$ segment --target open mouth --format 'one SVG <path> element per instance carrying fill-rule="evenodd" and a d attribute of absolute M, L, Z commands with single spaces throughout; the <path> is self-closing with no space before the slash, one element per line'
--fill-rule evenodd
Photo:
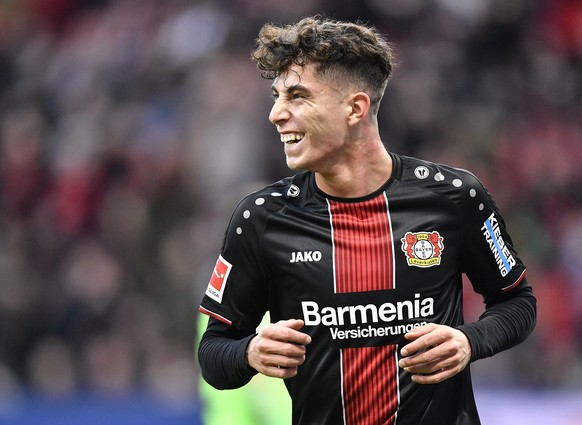
<path fill-rule="evenodd" d="M 288 144 L 295 144 L 299 142 L 304 138 L 304 134 L 298 133 L 289 133 L 285 134 L 281 134 L 280 138 L 283 143 Z"/>

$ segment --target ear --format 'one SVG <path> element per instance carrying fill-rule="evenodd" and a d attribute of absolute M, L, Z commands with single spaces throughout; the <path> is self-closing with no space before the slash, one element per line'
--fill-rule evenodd
<path fill-rule="evenodd" d="M 362 92 L 356 92 L 351 95 L 350 104 L 351 109 L 348 118 L 348 124 L 354 125 L 360 121 L 367 116 L 370 109 L 371 104 L 370 97 L 366 93 Z"/>

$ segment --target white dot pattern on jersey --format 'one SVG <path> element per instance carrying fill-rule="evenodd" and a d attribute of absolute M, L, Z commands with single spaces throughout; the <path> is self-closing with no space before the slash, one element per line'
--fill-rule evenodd
<path fill-rule="evenodd" d="M 446 179 L 444 175 L 444 174 L 440 172 L 440 171 L 436 173 L 434 177 L 435 181 L 440 182 L 445 180 Z M 463 181 L 457 178 L 452 181 L 452 185 L 458 188 L 462 186 L 463 186 Z M 471 198 L 475 198 L 477 195 L 477 191 L 473 188 L 469 190 L 469 194 Z M 480 211 L 484 210 L 484 203 L 479 203 L 478 207 Z M 420 179 L 425 177 L 420 177 L 416 172 L 416 177 Z"/>
<path fill-rule="evenodd" d="M 262 197 L 258 197 L 260 198 L 255 199 L 255 205 L 260 206 L 264 205 L 265 201 L 266 200 Z M 242 214 L 243 218 L 248 220 L 251 216 L 251 211 L 247 209 Z M 241 235 L 243 233 L 243 229 L 241 227 L 237 227 L 236 229 L 236 233 L 237 235 Z M 273 192 L 272 191 L 271 196 L 275 197 L 279 197 L 283 195 L 282 194 L 278 192 Z"/>
<path fill-rule="evenodd" d="M 445 176 L 441 172 L 437 172 L 434 177 L 435 181 L 445 181 Z M 462 187 L 463 183 L 461 179 L 454 179 L 452 182 L 453 186 L 458 187 Z M 260 206 L 264 204 L 266 200 L 262 197 L 260 197 L 255 200 L 255 205 Z M 243 219 L 249 219 L 252 213 L 248 210 L 243 211 Z M 477 191 L 474 189 L 470 189 L 469 193 L 470 197 L 475 198 L 477 195 Z M 280 197 L 283 195 L 279 192 L 272 192 L 270 195 L 274 197 Z M 237 235 L 240 235 L 244 232 L 240 226 L 236 230 Z M 478 207 L 481 212 L 484 208 L 484 203 L 479 203 Z M 417 176 L 417 178 L 425 178 Z"/>

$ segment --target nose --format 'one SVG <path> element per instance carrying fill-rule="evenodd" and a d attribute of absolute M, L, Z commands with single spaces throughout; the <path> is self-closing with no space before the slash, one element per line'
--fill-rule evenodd
<path fill-rule="evenodd" d="M 284 102 L 280 99 L 276 99 L 273 105 L 269 114 L 269 118 L 270 122 L 277 126 L 289 118 L 289 112 Z"/>

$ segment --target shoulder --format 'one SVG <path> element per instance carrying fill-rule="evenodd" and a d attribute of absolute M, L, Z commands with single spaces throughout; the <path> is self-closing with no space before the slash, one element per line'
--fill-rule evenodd
<path fill-rule="evenodd" d="M 307 172 L 303 172 L 293 176 L 287 177 L 251 193 L 245 196 L 238 205 L 237 209 L 255 206 L 263 207 L 262 209 L 268 212 L 276 211 L 288 205 L 301 203 L 308 197 L 313 195 L 313 189 L 311 173 Z"/>
<path fill-rule="evenodd" d="M 238 204 L 235 208 L 231 220 L 231 226 L 234 224 L 239 225 L 245 223 L 253 223 L 256 225 L 265 222 L 270 216 L 279 212 L 292 205 L 297 205 L 305 202 L 305 199 L 313 195 L 313 190 L 311 182 L 310 173 L 304 172 L 280 180 L 251 193 L 245 196 Z"/>
<path fill-rule="evenodd" d="M 421 190 L 426 190 L 445 197 L 458 206 L 460 206 L 468 200 L 480 198 L 488 196 L 488 193 L 480 181 L 474 174 L 467 170 L 444 164 L 436 163 L 416 158 L 398 155 L 394 155 L 396 164 L 395 170 L 396 177 L 400 182 L 417 188 Z"/>

